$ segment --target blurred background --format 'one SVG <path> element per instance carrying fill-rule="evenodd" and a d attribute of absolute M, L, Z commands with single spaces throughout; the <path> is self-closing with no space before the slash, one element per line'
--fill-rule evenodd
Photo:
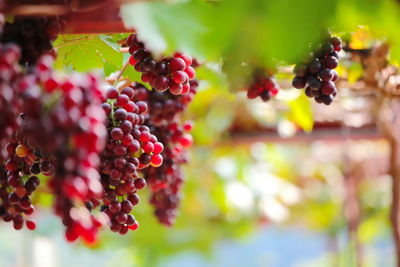
<path fill-rule="evenodd" d="M 140 223 L 140 228 L 124 237 L 104 230 L 98 244 L 89 247 L 82 243 L 69 244 L 65 241 L 61 223 L 51 212 L 52 197 L 45 192 L 37 195 L 35 201 L 40 208 L 36 215 L 38 229 L 34 232 L 13 230 L 11 225 L 2 224 L 0 230 L 0 266 L 32 266 L 36 267 L 65 266 L 158 266 L 163 267 L 244 266 L 289 266 L 298 267 L 331 266 L 396 266 L 396 256 L 389 217 L 392 200 L 392 180 L 397 158 L 392 152 L 398 144 L 397 114 L 400 77 L 397 69 L 400 58 L 400 2 L 392 0 L 329 0 L 325 1 L 299 0 L 237 0 L 231 1 L 154 1 L 125 3 L 106 19 L 104 13 L 96 11 L 98 21 L 112 21 L 121 14 L 123 28 L 133 28 L 156 53 L 167 53 L 180 49 L 197 57 L 202 64 L 196 73 L 201 82 L 199 91 L 185 116 L 195 122 L 193 133 L 195 144 L 191 151 L 191 162 L 185 166 L 185 182 L 180 213 L 174 226 L 167 228 L 158 223 L 148 202 L 143 200 L 134 212 Z M 331 106 L 320 105 L 308 99 L 301 90 L 292 89 L 292 66 L 307 53 L 308 43 L 319 40 L 322 28 L 327 28 L 345 41 L 339 68 L 338 95 Z M 76 11 L 68 10 L 66 33 L 53 43 L 59 54 L 57 63 L 60 70 L 96 71 L 105 77 L 122 67 L 126 57 L 96 46 L 87 36 L 91 35 L 94 17 L 83 15 Z M 278 70 L 276 77 L 281 89 L 275 99 L 267 102 L 247 99 L 245 89 L 252 71 L 259 66 Z M 107 39 L 114 44 L 127 35 L 115 33 L 120 29 L 116 26 Z M 104 57 L 121 57 L 110 65 L 96 59 L 99 50 Z M 76 34 L 86 34 L 79 47 L 72 41 Z M 87 52 L 85 63 L 78 59 L 82 54 L 79 49 Z M 80 31 L 74 28 L 81 19 L 84 23 Z M 141 199 L 148 200 L 147 192 L 140 192 Z M 127 72 L 131 79 L 137 79 L 137 73 Z"/>

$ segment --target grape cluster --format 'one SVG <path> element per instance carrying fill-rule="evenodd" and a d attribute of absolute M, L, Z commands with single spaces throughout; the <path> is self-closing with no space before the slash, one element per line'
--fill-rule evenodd
<path fill-rule="evenodd" d="M 155 126 L 154 130 L 166 147 L 163 154 L 164 162 L 160 168 L 149 168 L 145 170 L 145 176 L 152 191 L 150 202 L 155 208 L 155 214 L 161 223 L 169 226 L 173 224 L 175 219 L 181 198 L 181 189 L 184 179 L 181 166 L 189 161 L 186 149 L 192 145 L 193 141 L 192 136 L 188 133 L 192 127 L 192 122 L 187 122 L 182 125 L 176 122 L 171 123 L 160 126 Z"/>
<path fill-rule="evenodd" d="M 254 99 L 258 97 L 260 97 L 264 102 L 268 101 L 271 97 L 276 95 L 277 94 L 279 90 L 279 86 L 275 79 L 271 76 L 268 75 L 263 72 L 256 72 L 253 81 L 251 85 L 248 89 L 247 92 L 247 97 L 250 99 Z"/>
<path fill-rule="evenodd" d="M 158 142 L 157 137 L 151 133 L 149 128 L 145 125 L 145 115 L 148 111 L 148 106 L 146 101 L 137 101 L 134 96 L 134 90 L 130 87 L 126 87 L 120 92 L 114 88 L 110 88 L 107 92 L 107 99 L 102 106 L 108 117 L 107 123 L 108 137 L 106 148 L 102 155 L 101 166 L 101 179 L 104 190 L 105 191 L 102 210 L 109 216 L 111 222 L 110 229 L 121 234 L 126 234 L 128 229 L 137 230 L 138 224 L 133 215 L 130 214 L 134 206 L 138 204 L 139 198 L 137 191 L 144 188 L 146 184 L 145 179 L 139 177 L 137 171 L 146 168 L 150 165 L 157 167 L 161 165 L 163 161 L 161 154 L 164 148 L 162 143 Z"/>
<path fill-rule="evenodd" d="M 323 103 L 327 105 L 330 105 L 337 93 L 336 87 L 334 82 L 338 79 L 338 73 L 334 70 L 338 65 L 339 54 L 338 53 L 342 47 L 341 39 L 337 37 L 331 37 L 315 50 L 316 52 L 311 54 L 311 59 L 305 64 L 297 64 L 293 71 L 296 76 L 294 78 L 292 82 L 293 87 L 300 89 L 306 87 L 305 94 L 309 97 L 314 98 L 317 103 Z"/>
<path fill-rule="evenodd" d="M 100 223 L 89 211 L 86 206 L 88 202 L 98 202 L 102 196 L 102 188 L 98 171 L 100 160 L 99 154 L 105 145 L 106 137 L 106 129 L 104 124 L 105 116 L 100 104 L 102 94 L 98 87 L 96 79 L 90 75 L 85 76 L 77 75 L 65 80 L 58 79 L 52 72 L 53 57 L 45 56 L 38 61 L 33 73 L 27 75 L 20 80 L 15 88 L 24 104 L 20 106 L 23 116 L 23 122 L 21 126 L 21 136 L 28 145 L 42 152 L 42 160 L 39 170 L 43 173 L 54 173 L 49 181 L 49 187 L 55 195 L 54 209 L 56 214 L 61 217 L 66 229 L 66 239 L 72 241 L 80 237 L 92 244 L 96 239 L 97 229 Z"/>
<path fill-rule="evenodd" d="M 143 82 L 149 83 L 151 87 L 160 92 L 168 90 L 175 95 L 182 95 L 187 94 L 190 90 L 190 84 L 189 82 L 195 78 L 195 70 L 193 66 L 197 64 L 190 56 L 182 53 L 177 53 L 172 57 L 165 57 L 160 60 L 156 60 L 152 54 L 145 48 L 143 43 L 139 41 L 136 34 L 133 34 L 128 37 L 127 42 L 131 56 L 130 59 L 130 64 L 134 66 L 135 70 L 143 74 L 141 78 Z"/>
<path fill-rule="evenodd" d="M 135 91 L 135 97 L 141 101 L 145 101 L 149 103 L 149 113 L 147 117 L 147 124 L 156 135 L 165 148 L 162 154 L 164 161 L 160 167 L 156 168 L 151 166 L 142 171 L 152 192 L 150 202 L 155 208 L 155 214 L 161 223 L 169 226 L 173 224 L 177 213 L 181 197 L 181 188 L 183 181 L 183 173 L 180 166 L 188 161 L 188 157 L 186 149 L 192 145 L 193 141 L 192 136 L 188 133 L 192 130 L 193 124 L 190 120 L 182 124 L 180 116 L 192 100 L 199 84 L 195 79 L 190 82 L 190 91 L 184 95 L 175 95 L 169 92 L 161 93 L 155 90 L 149 91 L 142 85 L 138 83 L 131 84 Z"/>
<path fill-rule="evenodd" d="M 23 65 L 27 64 L 32 65 L 44 54 L 52 51 L 53 47 L 51 41 L 55 40 L 57 36 L 64 26 L 63 25 L 63 21 L 59 19 L 48 17 L 16 17 L 13 22 L 8 22 L 5 24 L 3 32 L 0 38 L 0 42 L 5 43 L 14 43 L 20 46 L 22 50 L 22 55 L 19 62 Z"/>

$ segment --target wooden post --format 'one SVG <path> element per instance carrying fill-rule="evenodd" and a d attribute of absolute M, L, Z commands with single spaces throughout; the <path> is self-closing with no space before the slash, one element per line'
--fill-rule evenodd
<path fill-rule="evenodd" d="M 390 159 L 390 174 L 392 178 L 392 201 L 391 208 L 390 217 L 395 245 L 395 248 L 397 260 L 397 266 L 400 267 L 400 166 L 399 162 L 400 154 L 400 147 L 399 140 L 392 137 L 388 138 L 391 146 Z"/>
<path fill-rule="evenodd" d="M 382 100 L 379 117 L 378 124 L 384 132 L 387 139 L 390 145 L 390 166 L 389 173 L 392 179 L 392 199 L 390 215 L 390 222 L 391 222 L 397 262 L 396 266 L 400 267 L 400 112 L 400 97 L 385 96 Z"/>

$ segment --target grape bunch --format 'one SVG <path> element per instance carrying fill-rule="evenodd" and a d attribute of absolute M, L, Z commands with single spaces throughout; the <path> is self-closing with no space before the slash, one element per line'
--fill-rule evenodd
<path fill-rule="evenodd" d="M 66 80 L 57 78 L 52 71 L 53 57 L 48 55 L 42 57 L 37 63 L 32 73 L 25 76 L 19 81 L 15 88 L 24 104 L 21 109 L 23 116 L 23 121 L 20 134 L 25 142 L 30 146 L 40 151 L 46 160 L 41 162 L 38 169 L 43 173 L 54 173 L 49 181 L 48 186 L 55 196 L 54 210 L 57 215 L 61 217 L 63 223 L 66 227 L 66 239 L 72 241 L 80 237 L 89 243 L 95 242 L 97 232 L 100 222 L 96 217 L 92 215 L 87 207 L 88 202 L 100 202 L 103 193 L 98 170 L 100 162 L 100 153 L 105 145 L 106 137 L 106 129 L 104 124 L 105 114 L 101 107 L 102 93 L 98 87 L 97 80 L 91 75 L 74 75 Z"/>
<path fill-rule="evenodd" d="M 311 53 L 311 59 L 305 64 L 297 64 L 293 71 L 296 76 L 293 78 L 292 83 L 293 87 L 300 89 L 306 87 L 305 94 L 309 97 L 314 98 L 317 103 L 323 103 L 327 105 L 330 105 L 337 93 L 337 90 L 334 82 L 338 79 L 338 73 L 334 70 L 338 65 L 339 56 L 338 52 L 342 49 L 342 44 L 340 38 L 336 37 L 329 37 L 321 46 L 317 48 L 315 53 Z"/>
<path fill-rule="evenodd" d="M 163 144 L 158 141 L 156 136 L 151 133 L 149 128 L 145 124 L 145 115 L 148 111 L 148 106 L 146 102 L 142 101 L 137 101 L 134 96 L 134 90 L 130 87 L 126 87 L 120 92 L 114 88 L 110 88 L 107 92 L 107 99 L 102 106 L 107 115 L 107 119 L 108 139 L 105 151 L 103 152 L 101 162 L 101 179 L 105 194 L 104 194 L 102 210 L 109 216 L 111 222 L 110 227 L 111 231 L 126 234 L 129 229 L 136 231 L 138 224 L 133 215 L 130 214 L 133 208 L 139 201 L 139 196 L 135 193 L 145 187 L 146 183 L 145 179 L 139 178 L 138 171 L 148 167 L 150 165 L 156 167 L 160 166 L 163 161 L 161 154 L 164 148 Z"/>
<path fill-rule="evenodd" d="M 182 164 L 188 163 L 188 155 L 186 149 L 190 147 L 193 143 L 192 136 L 188 133 L 192 128 L 192 122 L 187 122 L 182 125 L 176 122 L 172 122 L 161 126 L 155 126 L 154 130 L 165 145 L 165 150 L 163 154 L 164 160 L 163 165 L 158 168 L 149 168 L 144 171 L 147 182 L 151 186 L 152 194 L 149 202 L 155 207 L 155 214 L 160 222 L 168 226 L 172 225 L 175 219 L 181 198 L 181 189 L 184 179 L 183 172 L 181 168 Z"/>
<path fill-rule="evenodd" d="M 64 26 L 63 21 L 59 19 L 50 17 L 16 17 L 14 21 L 5 23 L 3 31 L 0 38 L 0 43 L 14 43 L 20 46 L 22 51 L 22 55 L 20 59 L 20 64 L 25 65 L 33 65 L 44 53 L 54 52 L 51 41 L 55 40 L 57 36 L 62 30 Z"/>
<path fill-rule="evenodd" d="M 135 89 L 135 98 L 149 103 L 149 112 L 147 116 L 147 124 L 159 139 L 164 146 L 164 150 L 162 154 L 164 161 L 160 168 L 151 167 L 141 170 L 152 192 L 150 203 L 155 207 L 155 214 L 161 223 L 169 226 L 173 224 L 175 219 L 181 198 L 181 189 L 184 179 L 181 165 L 188 162 L 188 155 L 186 149 L 192 145 L 193 141 L 192 136 L 188 133 L 192 130 L 193 122 L 189 121 L 182 123 L 180 116 L 186 109 L 196 93 L 198 83 L 196 80 L 190 81 L 190 91 L 184 95 L 175 95 L 169 92 L 159 92 L 155 90 L 149 91 L 142 85 L 136 82 L 130 86 Z"/>
<path fill-rule="evenodd" d="M 151 87 L 160 92 L 168 90 L 175 95 L 182 95 L 187 94 L 190 90 L 190 81 L 195 78 L 195 71 L 194 67 L 198 64 L 189 56 L 182 53 L 175 53 L 173 57 L 164 57 L 157 61 L 152 54 L 145 48 L 143 43 L 139 41 L 136 34 L 131 34 L 127 40 L 127 44 L 129 47 L 129 52 L 131 55 L 130 60 L 130 64 L 134 66 L 135 70 L 142 73 L 141 80 L 144 82 L 149 83 Z"/>
<path fill-rule="evenodd" d="M 247 93 L 247 97 L 250 99 L 254 99 L 258 97 L 259 97 L 265 102 L 269 100 L 269 99 L 277 94 L 279 90 L 279 86 L 276 80 L 271 76 L 262 71 L 256 71 L 254 75 L 253 81 L 250 87 L 248 88 Z"/>

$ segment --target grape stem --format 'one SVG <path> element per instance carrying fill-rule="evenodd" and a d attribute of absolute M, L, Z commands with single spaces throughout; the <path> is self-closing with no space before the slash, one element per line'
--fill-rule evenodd
<path fill-rule="evenodd" d="M 115 121 L 114 108 L 114 101 L 113 101 L 110 103 L 111 107 L 111 115 L 112 127 L 115 127 L 116 125 Z"/>
<path fill-rule="evenodd" d="M 129 65 L 129 60 L 127 60 L 125 64 L 123 66 L 119 72 L 119 73 L 114 82 L 114 85 L 113 85 L 115 88 L 121 78 L 123 74 Z"/>

